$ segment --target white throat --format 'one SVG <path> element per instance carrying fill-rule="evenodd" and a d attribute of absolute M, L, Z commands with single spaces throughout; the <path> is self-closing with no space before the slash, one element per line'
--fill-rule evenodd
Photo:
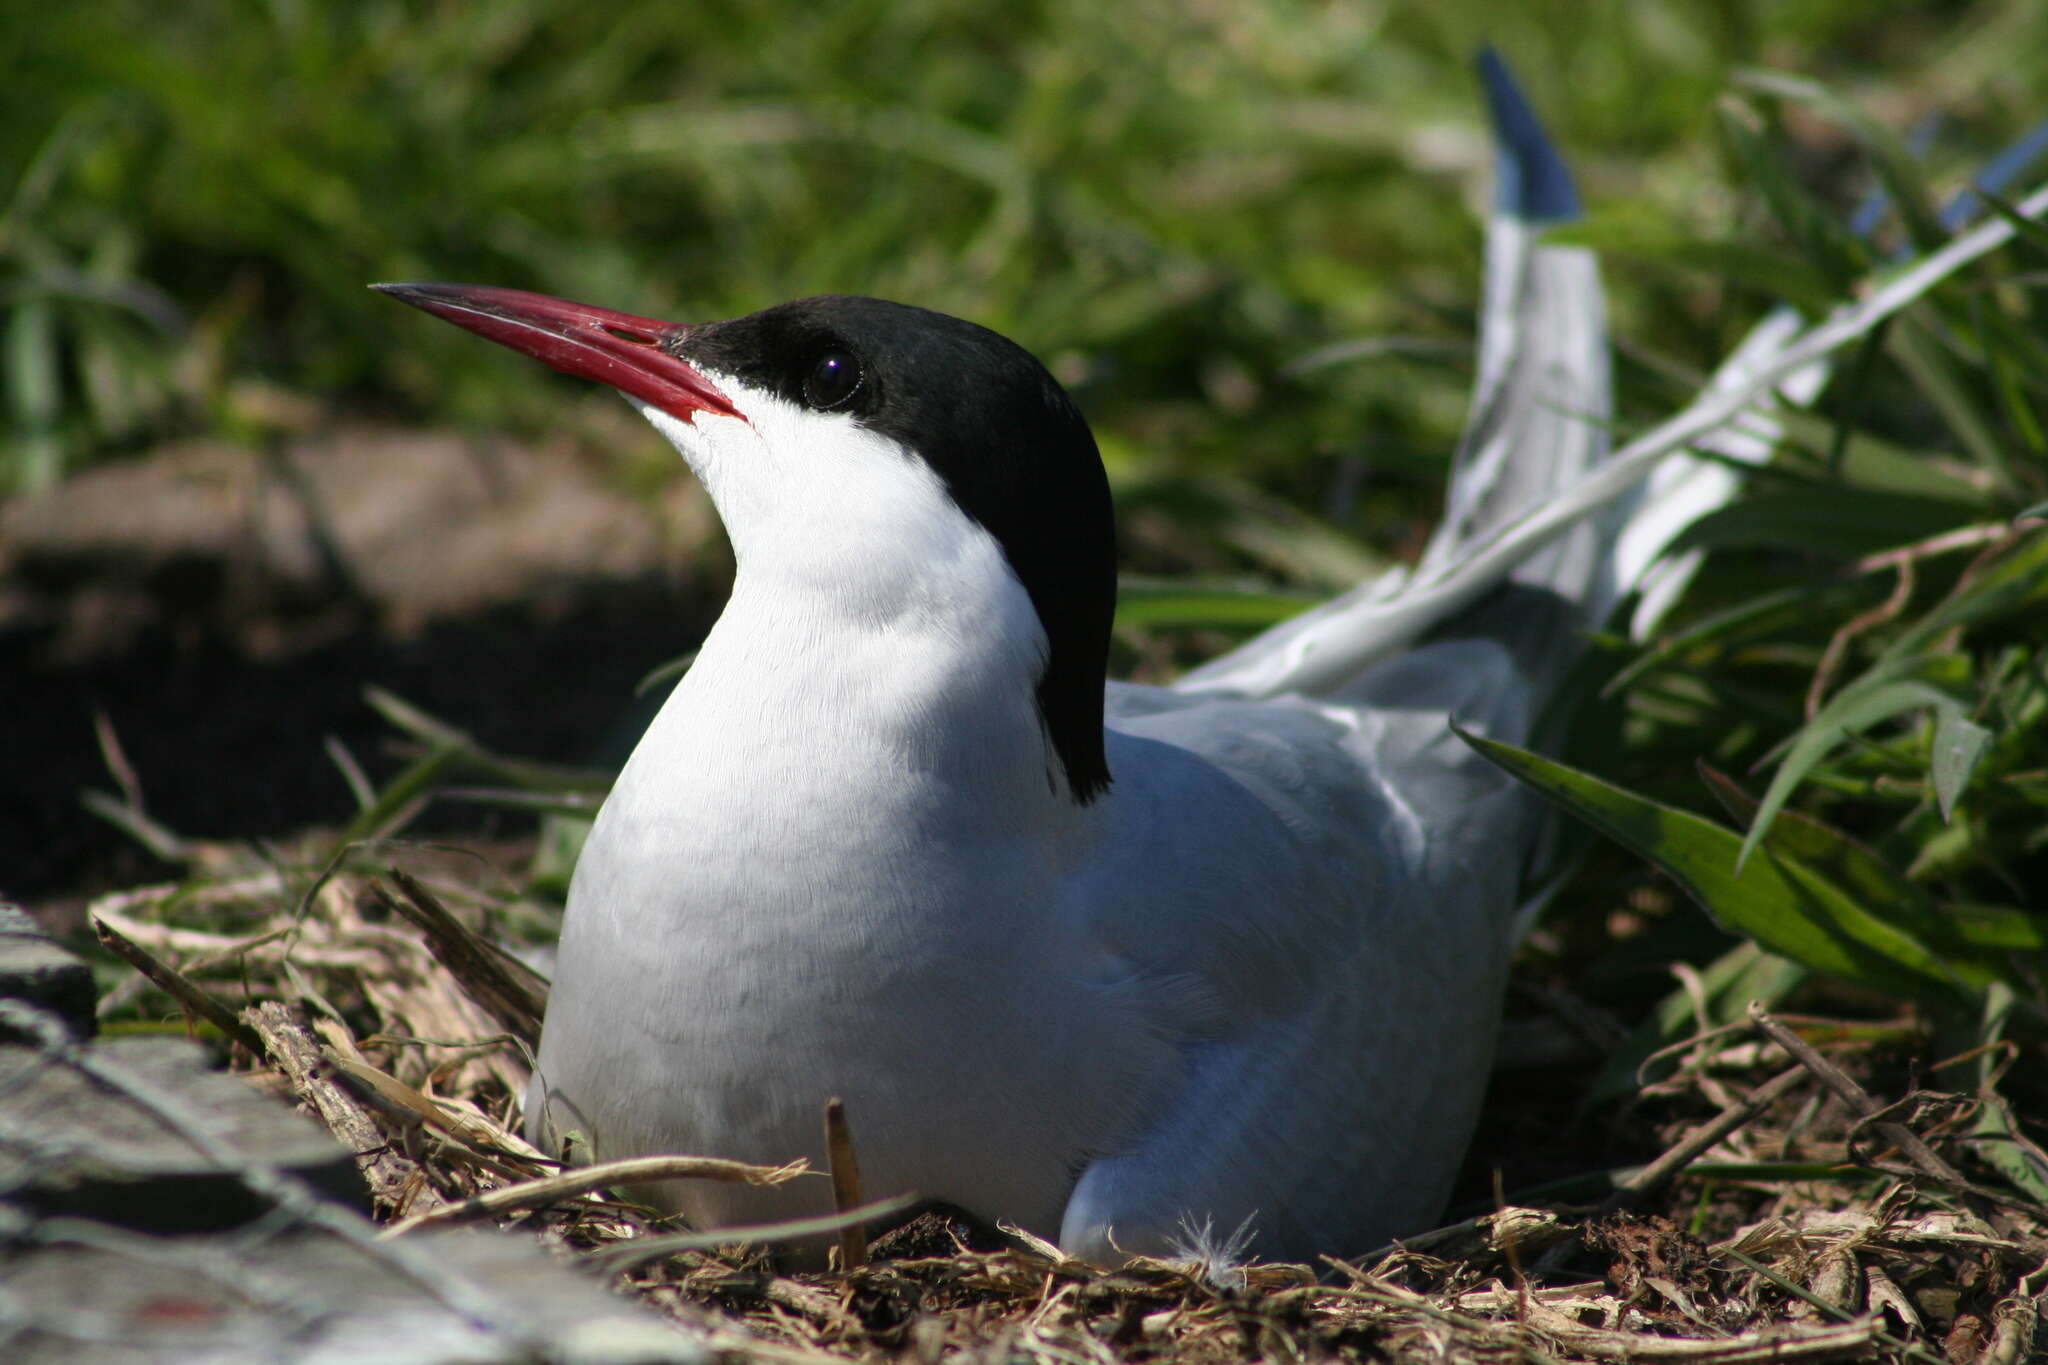
<path fill-rule="evenodd" d="M 762 810 L 759 802 L 733 803 L 733 783 L 761 792 L 764 802 L 858 799 L 877 812 L 944 801 L 958 819 L 978 807 L 1011 813 L 1064 799 L 1064 777 L 1045 737 L 1035 694 L 1048 649 L 1038 615 L 993 538 L 959 509 L 936 474 L 911 452 L 845 418 L 812 413 L 718 375 L 716 383 L 738 397 L 750 421 L 701 415 L 691 424 L 642 404 L 642 412 L 677 447 L 710 491 L 734 544 L 738 576 L 728 605 L 620 782 L 621 791 L 717 777 L 723 810 Z"/>

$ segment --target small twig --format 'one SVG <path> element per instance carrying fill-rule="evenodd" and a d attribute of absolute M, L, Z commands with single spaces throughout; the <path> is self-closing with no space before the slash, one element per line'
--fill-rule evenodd
<path fill-rule="evenodd" d="M 827 1100 L 824 1107 L 824 1124 L 826 1147 L 836 1210 L 842 1214 L 861 1205 L 862 1195 L 859 1168 L 843 1100 L 836 1096 Z M 867 1264 L 867 1245 L 865 1226 L 853 1222 L 840 1229 L 841 1269 L 851 1270 Z"/>
<path fill-rule="evenodd" d="M 118 931 L 97 915 L 91 921 L 100 944 L 177 1000 L 186 1010 L 211 1024 L 254 1056 L 266 1056 L 264 1039 L 237 1018 L 234 1012 L 210 993 Z"/>
<path fill-rule="evenodd" d="M 1909 603 L 1915 584 L 1914 559 L 1905 556 L 1888 562 L 1897 575 L 1894 589 L 1884 602 L 1848 621 L 1831 636 L 1809 685 L 1804 706 L 1805 717 L 1809 722 L 1818 714 L 1853 641 L 1859 636 L 1898 617 Z"/>
<path fill-rule="evenodd" d="M 1751 1091 L 1749 1095 L 1688 1134 L 1653 1161 L 1620 1180 L 1596 1211 L 1595 1218 L 1610 1216 L 1662 1188 L 1723 1139 L 1752 1120 L 1792 1090 L 1807 1074 L 1803 1066 L 1796 1066 Z M 1582 1247 L 1584 1234 L 1575 1234 L 1549 1248 L 1535 1264 L 1539 1272 L 1555 1271 Z"/>
<path fill-rule="evenodd" d="M 456 1106 L 445 1105 L 356 1056 L 350 1056 L 330 1045 L 321 1048 L 321 1057 L 341 1085 L 409 1131 L 423 1125 L 453 1140 L 472 1158 L 510 1181 L 528 1178 L 538 1153 L 513 1147 L 502 1133 L 484 1120 Z M 505 1164 L 507 1160 L 521 1162 L 527 1169 L 515 1170 Z"/>
<path fill-rule="evenodd" d="M 1634 1080 L 1639 1089 L 1647 1089 L 1652 1086 L 1670 1084 L 1686 1073 L 1687 1068 L 1697 1070 L 1698 1066 L 1690 1060 L 1663 1081 L 1652 1081 L 1648 1074 L 1651 1068 L 1667 1058 L 1686 1052 L 1704 1053 L 1706 1043 L 1727 1035 L 1748 1030 L 1747 1024 L 1730 1023 L 1711 1027 L 1703 1026 L 1697 1031 L 1675 1042 L 1661 1046 L 1645 1056 L 1635 1069 Z M 1683 982 L 1683 974 L 1674 973 Z"/>
<path fill-rule="evenodd" d="M 1351 1298 L 1407 1310 L 1484 1337 L 1499 1337 L 1507 1325 L 1496 1320 L 1480 1318 L 1445 1308 L 1426 1296 L 1375 1276 L 1356 1264 L 1326 1255 L 1320 1259 L 1352 1280 L 1351 1286 L 1325 1286 L 1317 1290 L 1318 1297 Z"/>
<path fill-rule="evenodd" d="M 1876 1118 L 1882 1107 L 1849 1076 L 1791 1029 L 1753 1001 L 1747 1009 L 1756 1026 L 1810 1071 L 1861 1118 L 1874 1120 L 1870 1125 L 1907 1158 L 1915 1168 L 1944 1187 L 1959 1192 L 1968 1192 L 1968 1182 L 1905 1124 Z"/>
<path fill-rule="evenodd" d="M 630 1158 L 591 1165 L 510 1185 L 412 1216 L 388 1227 L 383 1236 L 395 1236 L 418 1227 L 485 1217 L 562 1202 L 606 1187 L 673 1179 L 693 1178 L 770 1187 L 811 1172 L 802 1159 L 777 1168 L 721 1159 L 679 1155 Z"/>
<path fill-rule="evenodd" d="M 905 1194 L 829 1215 L 764 1224 L 718 1228 L 700 1232 L 641 1238 L 596 1254 L 591 1258 L 607 1273 L 623 1271 L 650 1260 L 691 1251 L 706 1251 L 729 1245 L 752 1245 L 809 1239 L 835 1233 L 849 1225 L 859 1225 L 911 1210 L 923 1200 L 918 1194 Z"/>
<path fill-rule="evenodd" d="M 389 874 L 405 896 L 391 901 L 394 908 L 421 931 L 431 954 L 452 974 L 467 994 L 495 1018 L 501 1026 L 530 1046 L 537 1044 L 547 999 L 536 978 L 515 974 L 498 952 L 449 913 L 428 889 L 400 868 L 392 867 Z"/>
<path fill-rule="evenodd" d="M 1746 1098 L 1700 1126 L 1653 1161 L 1624 1179 L 1600 1206 L 1599 1216 L 1609 1215 L 1663 1187 L 1724 1138 L 1739 1129 L 1790 1092 L 1807 1074 L 1806 1068 L 1797 1065 L 1751 1091 Z"/>
<path fill-rule="evenodd" d="M 2030 1196 L 2003 1191 L 1972 1182 L 1963 1181 L 1948 1189 L 1953 1193 L 1989 1206 L 2008 1209 L 2030 1215 L 2038 1214 L 2041 1204 Z M 1891 1177 L 1903 1183 L 1913 1182 L 1926 1174 L 1919 1168 L 1909 1164 L 1875 1160 L 1856 1161 L 1860 1169 Z M 2002 1241 L 2012 1241 L 2025 1254 L 2037 1254 L 2048 1249 L 2048 1241 L 2038 1240 L 1994 1239 Z M 1978 1227 L 1989 1235 L 1989 1225 L 1979 1222 Z"/>
<path fill-rule="evenodd" d="M 371 1112 L 354 1094 L 333 1080 L 318 1041 L 284 1004 L 271 1001 L 244 1011 L 241 1017 L 262 1039 L 264 1052 L 277 1064 L 299 1098 L 311 1104 L 343 1147 L 353 1155 L 375 1198 L 394 1211 L 409 1205 L 436 1208 L 444 1201 L 427 1183 L 422 1169 L 388 1142 Z"/>
<path fill-rule="evenodd" d="M 523 1047 L 521 1040 L 508 1032 L 471 1039 L 448 1039 L 430 1038 L 390 1032 L 378 1032 L 360 1039 L 358 1045 L 364 1049 L 376 1046 L 438 1048 L 464 1052 L 481 1051 L 505 1045 Z"/>
<path fill-rule="evenodd" d="M 119 739 L 111 720 L 103 708 L 95 708 L 93 716 L 94 733 L 103 763 L 121 790 L 123 803 L 129 811 L 140 813 L 144 808 L 140 780 Z"/>
<path fill-rule="evenodd" d="M 1999 544 L 2029 529 L 2035 518 L 2021 518 L 2013 522 L 1967 526 L 1917 542 L 1867 556 L 1850 564 L 1848 573 L 1857 575 L 1915 560 L 1933 557 L 1959 550 Z"/>

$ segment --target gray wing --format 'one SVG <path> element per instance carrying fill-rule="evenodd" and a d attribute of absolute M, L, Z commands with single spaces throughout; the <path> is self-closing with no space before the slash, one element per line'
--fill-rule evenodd
<path fill-rule="evenodd" d="M 1112 691 L 1112 766 L 1146 748 L 1145 760 L 1121 766 L 1117 845 L 1131 860 L 1101 865 L 1090 926 L 1098 941 L 1157 989 L 1154 1025 L 1177 1039 L 1172 1072 L 1155 1077 L 1138 1125 L 1090 1161 L 1067 1207 L 1060 1240 L 1069 1250 L 1099 1257 L 1171 1246 L 1183 1213 L 1201 1213 L 1226 1231 L 1249 1219 L 1260 1254 L 1301 1259 L 1322 1248 L 1360 1248 L 1427 1223 L 1443 1204 L 1487 1077 L 1523 859 L 1541 819 L 1530 799 L 1449 731 L 1455 713 L 1482 727 L 1504 720 L 1499 698 L 1528 695 L 1509 650 L 1488 641 L 1433 643 L 1376 670 L 1332 698 L 1241 702 L 1129 687 Z M 1228 827 L 1228 849 L 1190 833 Z M 1200 811 L 1187 810 L 1189 790 L 1204 794 Z"/>

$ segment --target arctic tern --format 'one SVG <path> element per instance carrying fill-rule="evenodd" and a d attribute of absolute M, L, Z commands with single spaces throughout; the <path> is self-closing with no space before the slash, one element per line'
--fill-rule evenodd
<path fill-rule="evenodd" d="M 1577 212 L 1568 176 L 1498 68 L 1487 68 L 1501 155 L 1474 416 L 1457 458 L 1443 524 L 1413 572 L 1366 584 L 1163 688 L 1104 682 L 1116 590 L 1111 496 L 1089 427 L 1062 387 L 1023 349 L 981 326 L 902 304 L 842 295 L 804 299 L 724 322 L 685 326 L 512 290 L 445 284 L 378 285 L 400 299 L 570 373 L 616 386 L 675 447 L 714 500 L 737 557 L 731 600 L 612 788 L 575 868 L 527 1122 L 537 1143 L 601 1158 L 682 1151 L 769 1162 L 820 1158 L 822 1101 L 845 1098 L 870 1195 L 910 1191 L 1023 1227 L 1098 1262 L 1175 1248 L 1196 1228 L 1245 1229 L 1254 1255 L 1296 1259 L 1361 1250 L 1427 1226 L 1446 1201 L 1488 1077 L 1517 905 L 1544 823 L 1536 804 L 1462 742 L 1451 725 L 1522 743 L 1584 639 L 1616 599 L 1610 555 L 1626 513 L 1611 507 L 1481 573 L 1459 570 L 1604 458 L 1610 393 L 1599 284 L 1587 252 L 1538 242 L 1539 228 Z M 773 1189 L 684 1181 L 643 1193 L 705 1228 L 819 1211 L 830 1203 L 821 1181 Z"/>

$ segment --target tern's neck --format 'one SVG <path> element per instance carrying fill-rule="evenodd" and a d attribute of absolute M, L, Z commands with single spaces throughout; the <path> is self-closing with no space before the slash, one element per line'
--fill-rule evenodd
<path fill-rule="evenodd" d="M 884 585 L 810 580 L 804 575 L 742 567 L 730 601 L 658 724 L 700 754 L 710 748 L 735 760 L 750 780 L 868 792 L 879 802 L 950 803 L 957 819 L 973 808 L 1019 814 L 1039 808 L 1052 817 L 1073 801 L 1045 731 L 1036 690 L 1045 655 L 1044 635 L 1027 595 L 996 559 L 969 553 L 962 562 L 929 567 L 914 580 Z"/>

